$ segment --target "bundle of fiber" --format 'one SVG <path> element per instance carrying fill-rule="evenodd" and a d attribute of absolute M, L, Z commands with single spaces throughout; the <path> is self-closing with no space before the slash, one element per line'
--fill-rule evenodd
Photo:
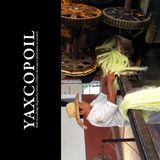
<path fill-rule="evenodd" d="M 119 109 L 122 115 L 125 119 L 128 119 L 127 113 L 129 109 L 137 110 L 141 110 L 143 115 L 144 119 L 145 120 L 147 121 L 149 117 L 149 114 L 153 111 L 157 112 L 160 111 L 160 87 L 152 86 L 146 86 L 136 91 L 126 94 L 123 100 L 120 104 Z"/>

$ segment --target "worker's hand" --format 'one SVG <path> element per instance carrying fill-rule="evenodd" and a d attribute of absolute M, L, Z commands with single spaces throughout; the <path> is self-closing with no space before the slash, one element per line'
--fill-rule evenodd
<path fill-rule="evenodd" d="M 108 71 L 108 72 L 107 76 L 103 76 L 103 71 L 101 71 L 100 82 L 101 80 L 102 84 L 105 84 L 109 82 L 113 82 L 114 81 L 116 77 L 114 72 Z"/>

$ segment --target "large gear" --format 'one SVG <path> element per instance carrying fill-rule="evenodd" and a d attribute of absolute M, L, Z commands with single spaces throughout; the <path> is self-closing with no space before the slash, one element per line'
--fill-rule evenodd
<path fill-rule="evenodd" d="M 143 12 L 133 9 L 130 9 L 127 13 L 123 7 L 110 7 L 102 10 L 103 17 L 103 21 L 107 24 L 121 29 L 134 30 L 135 30 L 139 29 L 143 27 L 147 27 L 151 19 L 151 17 L 149 16 L 145 16 L 143 13 Z"/>
<path fill-rule="evenodd" d="M 83 29 L 87 29 L 91 28 L 91 29 L 100 22 L 102 17 L 102 13 L 100 9 L 88 5 L 77 3 L 64 3 L 66 4 L 61 4 L 61 23 L 66 27 L 71 28 L 72 36 L 72 40 L 73 50 L 69 53 L 62 53 L 61 62 L 61 72 L 65 75 L 76 77 L 77 76 L 85 76 L 95 71 L 97 67 L 96 63 L 95 58 L 81 52 L 80 54 L 80 49 L 79 42 L 82 28 Z"/>
<path fill-rule="evenodd" d="M 77 3 L 67 3 L 65 4 L 61 4 L 61 22 L 64 26 L 69 27 L 83 28 L 94 25 L 98 24 L 102 19 L 102 14 L 101 10 L 95 7 L 93 7 L 88 5 Z"/>
<path fill-rule="evenodd" d="M 65 75 L 76 77 L 79 76 L 85 76 L 95 71 L 97 67 L 97 65 L 95 59 L 87 55 L 83 54 L 82 53 L 78 59 L 75 59 L 75 56 L 72 54 L 63 54 L 61 58 L 61 72 Z"/>

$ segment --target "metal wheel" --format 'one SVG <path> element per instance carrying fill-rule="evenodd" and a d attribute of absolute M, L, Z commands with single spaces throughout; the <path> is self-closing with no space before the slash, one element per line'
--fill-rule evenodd
<path fill-rule="evenodd" d="M 77 3 L 68 3 L 66 4 L 61 4 L 61 20 L 62 24 L 63 24 L 68 27 L 76 27 L 80 28 L 87 27 L 93 25 L 95 25 L 101 21 L 101 17 L 102 13 L 101 10 L 91 6 Z"/>
<path fill-rule="evenodd" d="M 77 76 L 84 76 L 89 74 L 95 71 L 97 67 L 97 65 L 94 59 L 91 57 L 87 55 L 83 54 L 80 55 L 79 59 L 75 59 L 75 58 L 73 54 L 63 54 L 61 58 L 61 71 L 63 74 L 76 77 Z"/>
<path fill-rule="evenodd" d="M 106 24 L 119 28 L 124 29 L 130 30 L 134 30 L 139 29 L 143 27 L 147 27 L 150 21 L 151 17 L 149 15 L 148 17 L 143 14 L 143 12 L 134 9 L 130 9 L 126 11 L 123 7 L 111 7 L 103 9 L 102 14 L 103 12 L 103 19 Z"/>

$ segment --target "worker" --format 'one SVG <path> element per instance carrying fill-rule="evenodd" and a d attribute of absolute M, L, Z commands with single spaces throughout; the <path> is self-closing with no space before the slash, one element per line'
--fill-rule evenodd
<path fill-rule="evenodd" d="M 114 73 L 109 71 L 107 76 L 105 77 L 101 77 L 102 85 L 102 92 L 90 103 L 84 101 L 76 103 L 77 102 L 71 102 L 66 105 L 66 110 L 69 117 L 75 117 L 79 122 L 79 124 L 82 123 L 78 120 L 80 120 L 80 117 L 86 118 L 92 125 L 100 127 L 107 127 L 116 126 L 120 127 L 129 126 L 129 122 L 125 119 L 122 116 L 118 109 L 118 105 L 116 104 L 117 96 L 117 92 L 113 84 L 113 80 L 114 81 L 116 77 Z M 77 96 L 75 100 L 78 99 L 78 96 Z M 76 107 L 78 109 L 75 111 Z M 76 112 L 77 110 L 78 114 Z"/>
<path fill-rule="evenodd" d="M 113 84 L 114 81 L 116 77 L 114 72 L 109 71 L 106 77 L 101 77 L 102 85 L 102 92 L 90 103 L 84 101 L 80 102 L 79 101 L 79 96 L 77 95 L 74 101 L 75 102 L 71 102 L 66 105 L 66 110 L 69 117 L 75 117 L 77 121 L 80 126 L 86 129 L 87 125 L 86 127 L 81 120 L 81 118 L 85 118 L 93 125 L 99 127 L 110 127 L 114 126 L 121 127 L 130 127 L 130 124 L 128 119 L 124 118 L 119 110 L 119 105 L 122 101 L 122 97 L 121 96 L 117 96 L 117 92 Z M 149 119 L 145 122 L 152 124 L 160 123 L 160 112 L 152 112 L 151 111 Z"/>

